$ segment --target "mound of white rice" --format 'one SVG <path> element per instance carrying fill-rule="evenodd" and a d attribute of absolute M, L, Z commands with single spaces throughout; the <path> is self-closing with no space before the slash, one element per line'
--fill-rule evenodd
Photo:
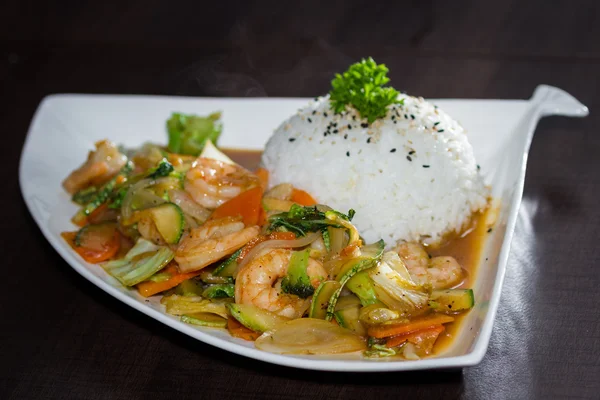
<path fill-rule="evenodd" d="M 353 221 L 368 244 L 383 238 L 389 247 L 400 241 L 418 241 L 437 242 L 445 233 L 461 230 L 475 211 L 486 208 L 488 192 L 478 171 L 472 148 L 462 127 L 446 113 L 421 98 L 403 96 L 405 105 L 390 107 L 387 116 L 368 125 L 353 108 L 340 115 L 335 115 L 330 108 L 328 97 L 319 98 L 281 124 L 267 143 L 261 162 L 270 173 L 270 185 L 288 182 L 310 193 L 321 203 L 343 212 L 353 208 L 357 212 Z"/>

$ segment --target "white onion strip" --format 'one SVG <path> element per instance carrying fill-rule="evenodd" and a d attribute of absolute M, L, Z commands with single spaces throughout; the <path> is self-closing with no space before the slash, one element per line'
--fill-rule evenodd
<path fill-rule="evenodd" d="M 259 253 L 263 250 L 267 249 L 288 248 L 293 248 L 304 247 L 311 244 L 311 243 L 319 238 L 320 232 L 313 232 L 303 237 L 295 239 L 289 240 L 268 240 L 258 244 L 245 256 L 238 266 L 238 271 L 241 271 L 243 267 Z"/>
<path fill-rule="evenodd" d="M 169 197 L 171 201 L 180 207 L 183 212 L 196 220 L 200 224 L 204 223 L 211 216 L 211 211 L 203 207 L 194 201 L 188 193 L 182 190 L 173 189 L 168 191 Z"/>

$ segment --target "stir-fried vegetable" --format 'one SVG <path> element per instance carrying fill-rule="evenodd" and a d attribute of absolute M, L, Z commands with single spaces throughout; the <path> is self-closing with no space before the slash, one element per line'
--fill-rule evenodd
<path fill-rule="evenodd" d="M 125 286 L 133 286 L 148 279 L 154 274 L 162 269 L 173 259 L 174 253 L 167 247 L 158 246 L 144 239 L 139 239 L 134 247 L 127 253 L 123 259 L 108 262 L 103 267 L 108 273 L 117 279 Z"/>
<path fill-rule="evenodd" d="M 427 306 L 429 296 L 426 290 L 412 281 L 406 268 L 396 252 L 388 252 L 383 255 L 382 261 L 373 269 L 369 271 L 369 275 L 373 282 L 375 292 L 378 298 L 389 307 L 398 311 L 409 314 L 415 314 Z"/>
<path fill-rule="evenodd" d="M 149 280 L 137 284 L 137 288 L 140 294 L 145 297 L 148 297 L 170 289 L 196 276 L 200 272 L 182 273 L 179 272 L 175 264 L 172 263 L 160 272 L 166 279 L 155 281 L 150 276 Z"/>
<path fill-rule="evenodd" d="M 293 294 L 303 298 L 307 298 L 313 295 L 314 289 L 310 281 L 307 271 L 309 256 L 309 250 L 293 252 L 289 263 L 287 276 L 283 279 L 281 284 L 283 292 Z"/>
<path fill-rule="evenodd" d="M 265 333 L 255 341 L 255 346 L 259 349 L 275 353 L 288 354 L 332 354 L 362 351 L 366 349 L 366 340 L 347 329 L 321 319 L 302 318 L 289 321 L 279 325 Z"/>
<path fill-rule="evenodd" d="M 218 112 L 209 115 L 208 117 L 203 117 L 178 113 L 173 113 L 171 117 L 167 122 L 167 127 L 169 139 L 168 148 L 170 152 L 184 154 L 199 155 L 208 140 L 216 144 L 222 130 L 222 126 L 219 121 L 222 115 Z"/>

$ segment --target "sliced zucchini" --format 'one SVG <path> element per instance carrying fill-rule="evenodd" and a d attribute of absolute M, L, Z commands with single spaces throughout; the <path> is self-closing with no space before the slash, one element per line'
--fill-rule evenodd
<path fill-rule="evenodd" d="M 237 260 L 242 251 L 243 247 L 235 252 L 228 258 L 215 268 L 212 273 L 214 276 L 225 277 L 233 277 L 237 269 L 238 265 Z"/>
<path fill-rule="evenodd" d="M 327 311 L 329 307 L 329 303 L 334 293 L 341 289 L 341 284 L 337 281 L 330 280 L 322 282 L 316 290 L 312 300 L 311 306 L 309 312 L 309 317 L 312 318 L 322 319 L 326 319 L 327 315 Z"/>
<path fill-rule="evenodd" d="M 362 305 L 366 306 L 374 304 L 378 304 L 383 305 L 378 299 L 375 292 L 372 281 L 367 271 L 363 271 L 356 274 L 346 283 L 346 287 L 355 294 L 359 298 Z"/>
<path fill-rule="evenodd" d="M 359 321 L 360 310 L 360 306 L 354 306 L 352 307 L 348 307 L 338 311 L 334 311 L 334 316 L 339 325 L 343 327 L 351 330 L 361 336 L 366 336 L 367 332 L 363 324 Z"/>
<path fill-rule="evenodd" d="M 289 320 L 289 319 L 259 308 L 255 306 L 247 304 L 241 304 L 232 303 L 227 304 L 227 308 L 232 316 L 243 325 L 252 330 L 261 333 L 274 328 L 276 326 Z"/>
<path fill-rule="evenodd" d="M 184 231 L 185 221 L 183 213 L 179 206 L 173 203 L 167 203 L 151 208 L 147 210 L 155 224 L 158 231 L 168 244 L 174 244 L 178 243 Z"/>
<path fill-rule="evenodd" d="M 429 302 L 429 307 L 438 312 L 453 313 L 471 309 L 475 303 L 473 289 L 450 289 L 448 290 L 436 290 L 432 291 Z"/>
<path fill-rule="evenodd" d="M 181 321 L 190 324 L 199 326 L 212 327 L 225 328 L 227 325 L 227 320 L 215 314 L 204 312 L 199 312 L 197 313 L 189 314 L 185 314 L 181 316 Z"/>
<path fill-rule="evenodd" d="M 372 267 L 379 261 L 383 253 L 385 243 L 381 240 L 373 244 L 364 246 L 361 249 L 361 256 L 350 260 L 343 265 L 337 275 L 336 280 L 340 283 L 340 287 L 332 295 L 329 301 L 327 311 L 326 320 L 332 320 L 337 300 L 344 286 L 355 274 Z"/>

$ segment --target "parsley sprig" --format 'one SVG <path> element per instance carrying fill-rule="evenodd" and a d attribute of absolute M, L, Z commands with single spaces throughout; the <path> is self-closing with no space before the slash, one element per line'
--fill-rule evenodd
<path fill-rule="evenodd" d="M 383 87 L 391 80 L 387 77 L 388 69 L 384 64 L 377 64 L 370 56 L 367 60 L 363 59 L 361 61 L 350 66 L 348 70 L 342 74 L 336 74 L 336 76 L 332 81 L 332 88 L 330 92 L 330 99 L 333 110 L 337 113 L 344 111 L 347 105 L 353 106 L 359 113 L 361 117 L 366 119 L 370 123 L 385 116 L 387 112 L 387 107 L 392 104 L 402 104 L 403 100 L 398 99 L 399 92 L 391 87 Z"/>

